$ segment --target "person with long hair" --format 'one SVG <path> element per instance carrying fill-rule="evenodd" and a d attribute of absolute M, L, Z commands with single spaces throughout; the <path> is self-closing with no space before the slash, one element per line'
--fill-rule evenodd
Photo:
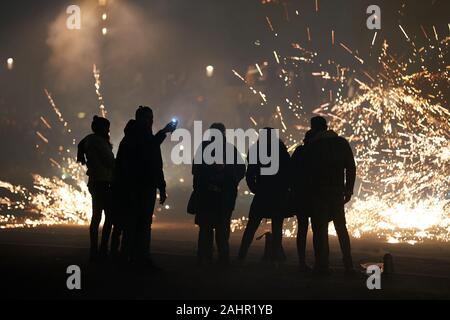
<path fill-rule="evenodd" d="M 108 251 L 108 244 L 112 226 L 111 216 L 110 212 L 111 208 L 111 196 L 110 191 L 113 174 L 115 160 L 110 141 L 110 122 L 105 118 L 94 116 L 91 128 L 93 133 L 87 136 L 79 143 L 77 161 L 88 167 L 87 174 L 89 178 L 88 187 L 92 197 L 92 217 L 90 227 L 90 260 L 95 262 L 98 258 L 105 259 Z M 102 217 L 103 211 L 105 214 L 105 219 L 103 227 L 100 248 L 98 246 L 98 241 L 99 227 Z"/>

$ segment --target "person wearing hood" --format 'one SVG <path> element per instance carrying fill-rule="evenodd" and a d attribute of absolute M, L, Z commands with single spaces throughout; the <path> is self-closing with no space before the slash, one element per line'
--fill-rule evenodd
<path fill-rule="evenodd" d="M 332 220 L 338 236 L 343 257 L 344 266 L 347 274 L 354 272 L 351 254 L 350 239 L 347 231 L 344 206 L 351 200 L 356 178 L 356 166 L 352 150 L 347 140 L 328 128 L 325 118 L 319 116 L 311 119 L 311 129 L 314 133 L 314 137 L 306 148 L 305 157 L 306 175 L 304 176 L 306 188 L 306 199 L 310 199 L 308 206 L 310 210 L 313 233 L 313 240 L 315 256 L 315 262 L 314 271 L 319 274 L 329 274 L 329 258 L 328 225 Z"/>
<path fill-rule="evenodd" d="M 113 260 L 117 261 L 122 258 L 126 258 L 126 254 L 127 250 L 126 245 L 127 244 L 125 231 L 127 226 L 127 213 L 130 209 L 131 201 L 131 188 L 135 183 L 134 179 L 136 176 L 137 163 L 135 159 L 135 155 L 137 147 L 137 129 L 136 120 L 130 120 L 127 124 L 124 130 L 124 137 L 119 145 L 116 162 L 112 187 L 113 202 L 112 219 L 113 226 L 111 238 L 111 255 Z"/>
<path fill-rule="evenodd" d="M 114 162 L 114 156 L 109 134 L 110 122 L 105 118 L 94 116 L 93 121 L 91 126 L 93 133 L 84 138 L 78 145 L 78 150 L 77 161 L 82 164 L 88 166 L 87 174 L 89 178 L 88 185 L 89 190 L 92 196 L 92 217 L 90 227 L 90 258 L 92 262 L 99 257 L 106 258 L 108 247 L 109 238 L 111 231 L 111 217 L 110 188 L 113 176 Z M 105 220 L 102 232 L 102 236 L 100 250 L 98 248 L 98 231 L 103 211 L 105 214 Z"/>
<path fill-rule="evenodd" d="M 118 206 L 123 211 L 121 221 L 122 228 L 118 228 L 118 233 L 122 229 L 124 230 L 123 248 L 125 260 L 141 265 L 153 266 L 150 256 L 151 227 L 153 218 L 153 213 L 158 190 L 159 194 L 160 204 L 164 204 L 167 198 L 166 189 L 160 145 L 165 139 L 167 134 L 176 130 L 177 122 L 171 122 L 164 129 L 153 135 L 153 112 L 151 108 L 141 105 L 136 112 L 135 120 L 130 120 L 125 129 L 125 136 L 121 142 L 118 151 L 115 189 L 121 194 L 122 204 Z M 118 247 L 117 238 L 114 234 L 114 250 Z"/>

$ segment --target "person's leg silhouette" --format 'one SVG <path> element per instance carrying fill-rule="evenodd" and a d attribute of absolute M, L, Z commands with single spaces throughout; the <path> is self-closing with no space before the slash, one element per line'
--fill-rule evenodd
<path fill-rule="evenodd" d="M 336 232 L 339 240 L 340 246 L 342 253 L 344 266 L 347 272 L 352 272 L 354 268 L 351 253 L 351 248 L 350 239 L 346 225 L 345 213 L 341 213 L 336 216 L 333 221 Z"/>
<path fill-rule="evenodd" d="M 137 204 L 138 208 L 137 219 L 137 226 L 136 249 L 136 257 L 138 262 L 145 263 L 151 263 L 150 258 L 151 232 L 151 226 L 152 224 L 154 207 L 156 199 L 156 189 L 142 189 L 138 194 Z"/>
<path fill-rule="evenodd" d="M 229 263 L 229 247 L 230 227 L 230 223 L 229 219 L 224 219 L 224 221 L 221 221 L 218 225 L 215 231 L 216 242 L 218 250 L 219 260 L 220 263 L 225 265 Z"/>
<path fill-rule="evenodd" d="M 329 253 L 328 230 L 328 215 L 316 214 L 312 217 L 313 240 L 315 260 L 314 270 L 319 273 L 327 273 L 329 270 Z"/>
<path fill-rule="evenodd" d="M 282 237 L 283 223 L 284 219 L 282 218 L 273 218 L 272 221 L 272 243 L 273 257 L 274 261 L 283 261 L 284 259 L 283 251 L 282 246 Z"/>
<path fill-rule="evenodd" d="M 198 264 L 203 264 L 207 263 L 208 264 L 212 262 L 213 255 L 214 237 L 214 230 L 212 226 L 207 224 L 203 224 L 199 227 L 198 248 L 197 258 L 198 260 Z"/>
<path fill-rule="evenodd" d="M 298 254 L 299 264 L 301 268 L 305 268 L 306 266 L 306 254 L 307 236 L 309 225 L 309 219 L 307 216 L 303 215 L 298 215 L 297 218 L 298 223 L 297 244 L 297 250 Z"/>
<path fill-rule="evenodd" d="M 238 256 L 238 259 L 242 261 L 246 259 L 249 248 L 254 238 L 256 232 L 262 220 L 262 218 L 255 218 L 253 217 L 248 220 L 243 236 Z"/>
<path fill-rule="evenodd" d="M 102 214 L 105 207 L 105 197 L 103 188 L 101 183 L 97 182 L 89 182 L 89 190 L 92 197 L 92 216 L 89 230 L 90 232 L 90 257 L 91 261 L 97 259 L 98 255 L 98 238 L 99 228 L 102 218 Z"/>

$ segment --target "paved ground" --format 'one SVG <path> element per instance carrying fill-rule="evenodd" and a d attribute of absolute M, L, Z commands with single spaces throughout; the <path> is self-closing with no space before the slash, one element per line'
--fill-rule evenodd
<path fill-rule="evenodd" d="M 138 272 L 134 270 L 125 270 L 111 264 L 101 265 L 90 265 L 87 261 L 88 250 L 87 229 L 79 227 L 62 227 L 10 230 L 0 230 L 0 285 L 3 298 L 106 299 L 110 298 L 143 299 L 320 299 L 450 299 L 450 244 L 406 245 L 390 245 L 377 241 L 353 240 L 355 262 L 380 262 L 387 251 L 394 256 L 396 275 L 382 279 L 382 290 L 367 290 L 365 275 L 361 274 L 351 278 L 344 277 L 340 264 L 339 250 L 335 238 L 331 240 L 332 255 L 331 260 L 336 270 L 330 278 L 318 279 L 299 273 L 296 267 L 295 250 L 295 241 L 285 240 L 285 247 L 289 261 L 278 267 L 261 262 L 262 242 L 256 242 L 246 266 L 233 265 L 226 270 L 218 267 L 200 268 L 195 265 L 195 230 L 191 227 L 179 228 L 163 224 L 155 230 L 153 244 L 155 260 L 165 271 L 161 273 Z M 80 266 L 82 271 L 82 290 L 75 292 L 66 289 L 66 267 L 74 264 Z M 236 252 L 240 234 L 232 234 L 232 251 Z M 309 248 L 308 253 L 309 260 L 312 253 Z"/>

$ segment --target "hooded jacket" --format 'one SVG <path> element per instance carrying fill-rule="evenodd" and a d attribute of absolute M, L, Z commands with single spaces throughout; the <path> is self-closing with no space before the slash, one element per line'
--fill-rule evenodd
<path fill-rule="evenodd" d="M 120 184 L 129 188 L 157 188 L 164 191 L 166 186 L 163 170 L 163 164 L 160 147 L 166 136 L 163 132 L 159 132 L 155 135 L 146 127 L 135 120 L 130 120 L 126 126 L 124 131 L 125 135 L 119 146 L 117 157 L 117 162 L 116 179 Z"/>

